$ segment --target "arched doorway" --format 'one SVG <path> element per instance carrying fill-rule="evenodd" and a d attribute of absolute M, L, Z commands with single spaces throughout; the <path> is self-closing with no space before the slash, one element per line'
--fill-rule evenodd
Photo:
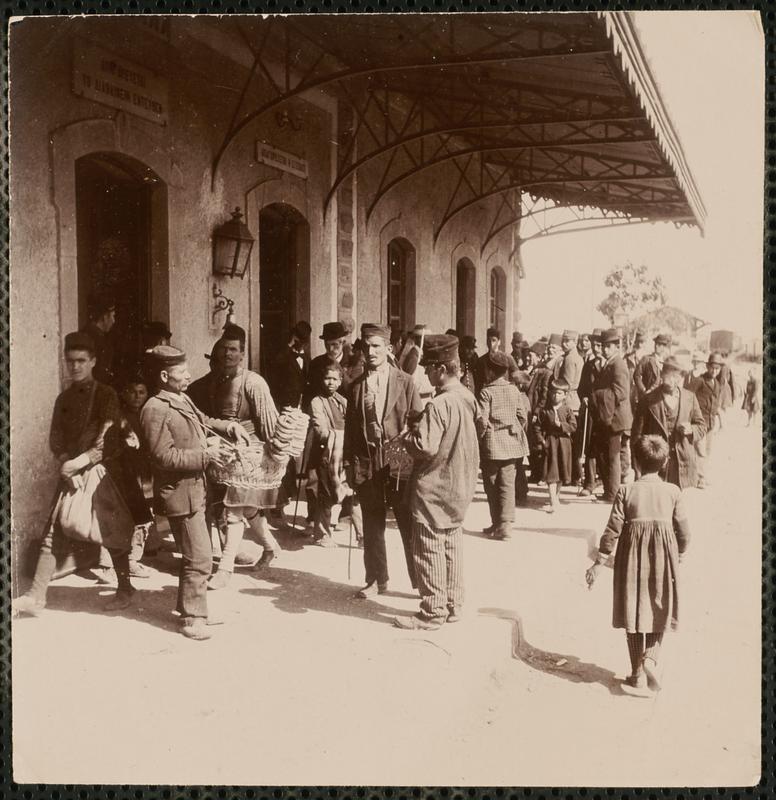
<path fill-rule="evenodd" d="M 290 205 L 279 203 L 273 203 L 263 208 L 259 214 L 260 313 L 259 371 L 268 376 L 272 361 L 288 340 L 291 327 L 297 322 L 303 320 L 310 321 L 310 264 L 309 260 L 310 234 L 309 224 L 302 214 Z"/>
<path fill-rule="evenodd" d="M 497 266 L 492 269 L 490 275 L 489 298 L 489 326 L 497 328 L 501 334 L 502 341 L 505 341 L 509 335 L 505 329 L 506 323 L 506 276 L 502 268 Z"/>
<path fill-rule="evenodd" d="M 456 268 L 456 311 L 455 328 L 460 336 L 475 334 L 476 280 L 476 271 L 472 262 L 467 258 L 463 258 L 458 261 Z"/>
<path fill-rule="evenodd" d="M 109 292 L 116 300 L 116 324 L 111 332 L 114 348 L 114 371 L 118 375 L 136 365 L 142 346 L 142 324 L 153 319 L 169 324 L 167 188 L 164 182 L 143 163 L 120 153 L 100 152 L 82 156 L 75 163 L 76 225 L 78 292 L 78 323 L 81 328 L 88 322 L 88 300 L 93 293 Z"/>
<path fill-rule="evenodd" d="M 406 331 L 414 324 L 415 312 L 415 268 L 416 254 L 415 249 L 410 242 L 398 236 L 389 242 L 387 252 L 388 267 L 387 272 L 388 283 L 387 290 L 387 317 L 389 325 L 395 330 Z"/>

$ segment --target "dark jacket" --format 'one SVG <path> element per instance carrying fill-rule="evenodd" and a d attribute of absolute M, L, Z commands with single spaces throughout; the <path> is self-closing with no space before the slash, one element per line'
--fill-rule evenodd
<path fill-rule="evenodd" d="M 661 367 L 654 353 L 643 357 L 636 366 L 633 375 L 633 382 L 636 388 L 637 396 L 636 400 L 639 401 L 647 394 L 657 387 L 660 382 Z"/>
<path fill-rule="evenodd" d="M 312 399 L 322 391 L 322 382 L 327 366 L 338 363 L 325 353 L 312 359 L 309 364 L 306 383 L 303 395 L 302 408 L 305 410 L 309 409 Z M 350 364 L 352 358 L 345 353 L 339 363 L 342 370 L 342 382 L 338 392 L 343 396 L 347 398 L 355 376 Z"/>
<path fill-rule="evenodd" d="M 708 431 L 712 427 L 714 417 L 719 413 L 720 407 L 721 388 L 716 378 L 707 378 L 703 375 L 689 379 L 686 388 L 695 395 L 705 423 Z"/>
<path fill-rule="evenodd" d="M 603 430 L 614 434 L 630 430 L 633 419 L 633 414 L 630 402 L 630 374 L 624 360 L 621 356 L 617 355 L 605 364 L 595 384 L 591 398 L 594 422 Z"/>
<path fill-rule="evenodd" d="M 356 485 L 373 477 L 373 465 L 367 435 L 364 407 L 365 384 L 368 372 L 363 372 L 352 385 L 346 416 L 343 461 L 353 467 L 353 475 Z M 388 383 L 386 393 L 386 402 L 381 421 L 383 443 L 387 442 L 399 435 L 408 423 L 413 422 L 424 408 L 413 377 L 390 365 L 388 371 Z"/>
<path fill-rule="evenodd" d="M 677 413 L 676 425 L 672 433 L 667 429 L 662 390 L 658 387 L 643 398 L 639 403 L 632 430 L 632 441 L 643 435 L 659 435 L 668 442 L 670 449 L 669 458 L 665 473 L 666 480 L 683 488 L 696 486 L 697 480 L 694 442 L 703 438 L 706 432 L 706 426 L 697 399 L 693 393 L 681 388 Z M 680 433 L 678 429 L 681 423 L 689 423 L 693 432 L 688 436 Z"/>
<path fill-rule="evenodd" d="M 141 412 L 140 421 L 144 442 L 151 461 L 154 474 L 154 495 L 158 512 L 166 516 L 173 516 L 190 514 L 205 510 L 206 496 L 205 469 L 207 465 L 206 448 L 206 435 L 201 425 L 207 425 L 218 433 L 225 435 L 229 422 L 208 417 L 201 413 L 186 396 L 164 391 L 148 400 Z"/>
<path fill-rule="evenodd" d="M 310 361 L 309 356 L 306 351 L 301 355 L 303 362 L 301 368 L 297 360 L 297 354 L 287 345 L 272 364 L 269 379 L 270 388 L 278 410 L 288 406 L 298 407 L 305 390 L 309 369 Z"/>
<path fill-rule="evenodd" d="M 528 398 L 531 411 L 532 417 L 537 414 L 539 409 L 543 408 L 546 404 L 549 393 L 549 384 L 552 377 L 551 371 L 545 365 L 537 365 L 530 376 L 530 380 L 526 394 Z"/>

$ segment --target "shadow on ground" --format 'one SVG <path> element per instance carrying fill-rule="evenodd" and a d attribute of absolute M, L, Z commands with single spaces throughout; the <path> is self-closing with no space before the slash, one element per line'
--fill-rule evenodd
<path fill-rule="evenodd" d="M 592 663 L 582 661 L 576 656 L 541 650 L 532 646 L 526 639 L 521 618 L 514 610 L 487 607 L 478 609 L 478 614 L 505 620 L 510 623 L 512 657 L 539 671 L 574 683 L 599 684 L 616 696 L 625 696 L 620 680 L 616 677 L 615 673 Z"/>

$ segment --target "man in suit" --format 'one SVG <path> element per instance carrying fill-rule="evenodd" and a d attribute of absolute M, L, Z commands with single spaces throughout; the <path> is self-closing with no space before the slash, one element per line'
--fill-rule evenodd
<path fill-rule="evenodd" d="M 602 334 L 601 339 L 602 350 L 605 362 L 592 393 L 591 404 L 595 435 L 596 464 L 601 474 L 604 486 L 604 493 L 601 499 L 605 502 L 613 502 L 622 477 L 621 451 L 623 434 L 631 429 L 633 417 L 630 401 L 630 377 L 627 366 L 620 353 L 620 333 L 615 329 L 609 329 Z"/>
<path fill-rule="evenodd" d="M 591 496 L 595 489 L 597 477 L 597 468 L 595 454 L 594 419 L 591 408 L 591 398 L 599 376 L 603 369 L 605 362 L 603 355 L 601 341 L 602 330 L 597 328 L 589 335 L 590 349 L 586 354 L 581 373 L 578 393 L 580 400 L 580 417 L 577 429 L 577 458 L 584 459 L 584 476 L 583 487 L 580 492 L 580 496 Z"/>
<path fill-rule="evenodd" d="M 397 489 L 384 453 L 386 443 L 398 437 L 419 415 L 423 407 L 417 388 L 411 376 L 388 364 L 390 327 L 366 322 L 361 329 L 361 339 L 366 358 L 366 372 L 353 383 L 346 415 L 343 459 L 349 470 L 349 479 L 361 503 L 363 517 L 364 553 L 366 584 L 356 596 L 367 598 L 387 591 L 389 578 L 385 544 L 386 511 L 389 505 L 393 508 L 402 539 L 411 583 L 416 586 L 412 553 L 411 524 L 402 485 Z"/>
<path fill-rule="evenodd" d="M 636 366 L 633 373 L 633 382 L 637 391 L 636 403 L 640 402 L 643 397 L 659 385 L 663 362 L 670 352 L 671 338 L 665 334 L 658 334 L 654 339 L 654 352 L 641 359 Z"/>
<path fill-rule="evenodd" d="M 181 617 L 183 635 L 194 640 L 208 639 L 207 582 L 212 570 L 212 552 L 210 538 L 205 520 L 206 488 L 205 470 L 211 462 L 223 467 L 228 457 L 221 445 L 207 445 L 208 430 L 250 443 L 248 435 L 238 422 L 215 419 L 202 414 L 184 393 L 191 379 L 185 353 L 171 346 L 158 346 L 149 351 L 151 370 L 159 391 L 143 407 L 140 418 L 141 430 L 153 468 L 155 505 L 158 512 L 166 516 L 182 554 L 177 607 Z"/>
<path fill-rule="evenodd" d="M 706 427 L 706 432 L 705 436 L 694 441 L 698 477 L 697 488 L 704 489 L 708 486 L 707 474 L 708 463 L 711 453 L 714 435 L 715 419 L 719 415 L 721 396 L 721 390 L 718 378 L 723 365 L 724 361 L 719 353 L 712 353 L 708 358 L 705 372 L 701 375 L 689 378 L 684 386 L 695 395 Z"/>
<path fill-rule="evenodd" d="M 332 363 L 338 363 L 342 368 L 342 383 L 338 391 L 347 398 L 352 379 L 350 375 L 345 349 L 348 342 L 348 332 L 343 323 L 336 321 L 325 323 L 320 338 L 324 343 L 325 352 L 310 361 L 308 371 L 302 406 L 304 410 L 309 409 L 311 400 L 321 389 L 321 381 L 327 366 Z"/>
<path fill-rule="evenodd" d="M 279 409 L 287 407 L 299 407 L 307 381 L 310 361 L 308 350 L 310 334 L 310 325 L 303 321 L 298 323 L 291 329 L 288 344 L 277 356 L 272 367 L 270 384 L 274 400 Z"/>
<path fill-rule="evenodd" d="M 640 401 L 633 425 L 634 440 L 643 435 L 659 435 L 669 444 L 669 459 L 660 475 L 668 482 L 673 483 L 683 489 L 696 486 L 697 480 L 695 452 L 695 443 L 702 439 L 706 432 L 706 426 L 696 396 L 691 392 L 682 388 L 682 365 L 674 356 L 668 356 L 663 364 L 660 384 Z"/>

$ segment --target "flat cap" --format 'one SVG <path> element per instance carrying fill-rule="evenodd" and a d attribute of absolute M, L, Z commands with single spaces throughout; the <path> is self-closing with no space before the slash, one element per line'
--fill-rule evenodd
<path fill-rule="evenodd" d="M 665 346 L 671 346 L 671 337 L 663 333 L 661 333 L 655 336 L 653 340 L 655 344 Z"/>
<path fill-rule="evenodd" d="M 387 326 L 376 323 L 364 323 L 361 327 L 361 339 L 364 340 L 371 337 L 380 337 L 390 342 L 391 336 L 391 329 Z"/>
<path fill-rule="evenodd" d="M 423 353 L 420 364 L 425 365 L 437 363 L 455 361 L 458 357 L 458 351 L 459 341 L 457 337 L 446 334 L 430 334 L 425 337 L 423 345 Z"/>
<path fill-rule="evenodd" d="M 500 351 L 496 351 L 487 353 L 487 361 L 490 367 L 494 369 L 497 372 L 506 372 L 509 367 L 509 359 L 506 354 Z"/>
<path fill-rule="evenodd" d="M 186 362 L 187 358 L 185 353 L 177 348 L 166 345 L 159 345 L 145 352 L 151 364 L 159 368 L 166 368 L 178 365 Z"/>
<path fill-rule="evenodd" d="M 568 393 L 570 387 L 567 381 L 561 378 L 555 378 L 550 381 L 550 390 L 560 390 Z"/>

